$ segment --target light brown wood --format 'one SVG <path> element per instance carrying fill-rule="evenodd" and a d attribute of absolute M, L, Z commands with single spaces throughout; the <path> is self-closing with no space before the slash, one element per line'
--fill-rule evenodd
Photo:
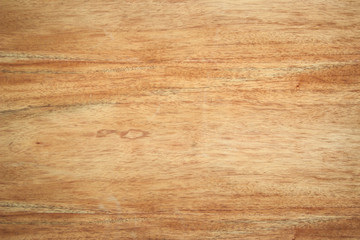
<path fill-rule="evenodd" d="M 0 0 L 0 239 L 354 239 L 360 239 L 360 97 L 360 1 L 219 0 L 71 1 L 14 1 Z"/>

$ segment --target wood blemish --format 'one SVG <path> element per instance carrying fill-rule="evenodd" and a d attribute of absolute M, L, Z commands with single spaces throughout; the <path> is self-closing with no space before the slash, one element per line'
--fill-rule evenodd
<path fill-rule="evenodd" d="M 136 139 L 145 137 L 149 135 L 149 133 L 148 132 L 137 129 L 130 129 L 127 131 L 121 132 L 120 135 L 122 138 L 132 139 Z"/>
<path fill-rule="evenodd" d="M 97 131 L 96 137 L 105 137 L 110 134 L 118 134 L 121 138 L 134 139 L 142 138 L 147 136 L 150 134 L 146 131 L 145 131 L 138 129 L 128 129 L 130 130 L 120 132 L 116 130 L 102 129 Z"/>
<path fill-rule="evenodd" d="M 96 137 L 104 137 L 110 134 L 117 133 L 117 130 L 110 130 L 106 129 L 102 129 L 98 131 L 97 132 Z"/>

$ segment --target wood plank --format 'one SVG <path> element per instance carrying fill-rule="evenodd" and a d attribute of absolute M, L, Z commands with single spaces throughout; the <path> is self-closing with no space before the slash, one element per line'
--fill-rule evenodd
<path fill-rule="evenodd" d="M 360 239 L 360 76 L 360 2 L 348 0 L 310 1 L 219 0 L 71 1 L 0 1 L 0 238 L 5 239 Z"/>

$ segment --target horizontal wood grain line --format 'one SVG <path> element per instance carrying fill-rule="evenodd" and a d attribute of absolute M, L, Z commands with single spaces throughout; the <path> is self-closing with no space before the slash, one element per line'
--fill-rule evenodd
<path fill-rule="evenodd" d="M 55 109 L 63 109 L 75 107 L 82 107 L 104 105 L 129 105 L 134 104 L 138 105 L 163 104 L 168 104 L 172 102 L 144 102 L 138 101 L 140 102 L 96 102 L 84 103 L 68 104 L 52 105 L 46 104 L 48 105 L 31 106 L 23 108 L 18 109 L 14 109 L 4 110 L 0 111 L 0 114 L 14 114 L 31 110 L 38 109 L 44 109 L 46 113 L 46 111 L 51 111 Z M 185 101 L 175 101 L 178 103 L 186 103 L 191 104 L 195 103 L 199 104 L 203 103 L 210 104 L 241 104 L 245 103 L 248 104 L 252 101 L 244 100 L 221 100 L 223 101 L 215 100 L 199 100 L 189 101 L 183 100 Z M 292 103 L 291 106 L 301 107 L 308 106 L 341 106 L 345 107 L 354 106 L 360 106 L 360 102 L 358 103 L 351 103 L 353 104 L 345 103 L 328 103 L 324 104 L 320 103 L 301 103 L 303 104 L 296 103 Z M 264 106 L 272 106 L 285 107 L 285 106 L 289 107 L 289 104 L 266 103 L 261 106 L 256 107 L 265 110 L 265 109 L 272 110 L 283 111 L 287 111 L 287 109 L 276 108 L 270 109 Z M 318 92 L 324 92 L 324 90 L 322 91 L 319 90 Z"/>

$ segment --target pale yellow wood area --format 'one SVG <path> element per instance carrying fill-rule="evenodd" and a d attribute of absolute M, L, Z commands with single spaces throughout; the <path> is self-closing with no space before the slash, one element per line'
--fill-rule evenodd
<path fill-rule="evenodd" d="M 16 1 L 0 0 L 0 239 L 194 239 L 360 239 L 360 1 L 221 0 L 70 1 Z"/>

